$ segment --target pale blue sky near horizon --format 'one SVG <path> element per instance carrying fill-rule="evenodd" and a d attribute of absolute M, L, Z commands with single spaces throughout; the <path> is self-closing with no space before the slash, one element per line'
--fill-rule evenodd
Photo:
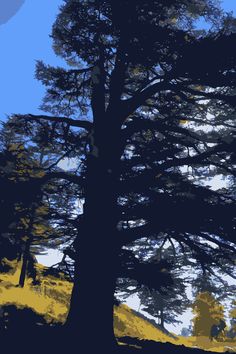
<path fill-rule="evenodd" d="M 38 114 L 43 113 L 39 109 L 45 90 L 42 84 L 35 79 L 35 64 L 36 60 L 42 60 L 49 65 L 61 66 L 65 65 L 64 61 L 53 53 L 52 45 L 52 41 L 49 35 L 51 32 L 51 28 L 58 12 L 59 6 L 63 4 L 63 0 L 0 0 L 0 40 L 1 46 L 0 69 L 0 120 L 5 119 L 7 115 L 14 113 L 29 113 Z M 236 0 L 223 0 L 222 3 L 224 9 L 228 11 L 232 11 L 236 14 Z"/>

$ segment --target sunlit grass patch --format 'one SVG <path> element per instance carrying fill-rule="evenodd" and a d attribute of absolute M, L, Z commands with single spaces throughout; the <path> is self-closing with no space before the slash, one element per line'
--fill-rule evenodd
<path fill-rule="evenodd" d="M 66 318 L 69 306 L 70 298 L 72 287 L 72 283 L 63 278 L 63 274 L 59 274 L 59 278 L 49 275 L 43 276 L 44 267 L 39 264 L 36 265 L 39 284 L 34 286 L 31 279 L 27 278 L 25 284 L 24 288 L 20 288 L 18 284 L 20 273 L 20 263 L 15 261 L 8 264 L 12 269 L 5 273 L 0 273 L 0 306 L 7 305 L 14 305 L 20 308 L 30 308 L 36 313 L 43 316 L 48 323 L 63 323 Z M 207 337 L 187 337 L 177 336 L 174 338 L 161 330 L 149 321 L 140 316 L 126 305 L 122 305 L 114 307 L 114 326 L 116 337 L 131 337 L 146 340 L 151 340 L 159 342 L 169 342 L 178 345 L 184 345 L 188 347 L 195 347 L 209 351 L 222 352 L 227 351 L 232 352 L 236 352 L 236 341 L 227 341 L 222 342 L 212 341 Z"/>

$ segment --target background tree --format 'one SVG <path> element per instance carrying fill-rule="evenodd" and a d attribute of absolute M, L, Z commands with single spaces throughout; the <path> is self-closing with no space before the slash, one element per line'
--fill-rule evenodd
<path fill-rule="evenodd" d="M 193 304 L 193 312 L 195 316 L 193 320 L 193 336 L 204 336 L 209 337 L 211 332 L 212 325 L 218 325 L 219 321 L 224 320 L 224 307 L 208 292 L 204 292 L 198 294 Z"/>
<path fill-rule="evenodd" d="M 158 318 L 158 321 L 161 327 L 164 328 L 166 324 L 172 324 L 174 325 L 182 322 L 178 320 L 178 316 L 183 314 L 190 304 L 186 292 L 186 285 L 187 283 L 184 279 L 183 271 L 182 273 L 178 268 L 179 264 L 177 261 L 176 257 L 171 256 L 170 250 L 166 249 L 162 257 L 168 260 L 172 265 L 171 273 L 172 279 L 172 285 L 169 290 L 161 293 L 157 291 L 151 291 L 147 289 L 140 294 L 140 300 L 143 307 L 143 311 L 145 311 L 151 315 Z"/>
<path fill-rule="evenodd" d="M 143 278 L 137 280 L 137 270 L 135 269 L 133 276 L 127 272 L 125 273 L 128 278 L 124 278 L 125 272 L 123 272 L 123 278 L 119 278 L 117 285 L 117 294 L 118 298 L 124 300 L 131 295 L 138 294 L 140 301 L 139 309 L 146 312 L 155 318 L 159 325 L 164 329 L 166 324 L 176 324 L 180 323 L 177 317 L 183 313 L 190 304 L 186 292 L 186 287 L 188 284 L 187 276 L 183 274 L 184 263 L 177 246 L 173 251 L 172 245 L 168 247 L 167 239 L 164 238 L 164 242 L 158 248 L 156 239 L 147 241 L 140 240 L 135 243 L 135 246 L 131 246 L 130 248 L 135 255 L 139 255 L 139 258 L 147 261 L 152 264 L 155 264 L 153 273 L 147 277 L 144 272 Z M 162 265 L 161 270 L 162 275 L 158 273 L 157 265 Z M 153 280 L 146 283 L 149 277 Z M 130 264 L 123 265 L 127 268 Z M 145 271 L 144 267 L 140 270 Z M 156 283 L 159 285 L 155 287 Z"/>
<path fill-rule="evenodd" d="M 8 202 L 3 198 L 3 209 L 5 225 L 3 236 L 4 236 L 5 243 L 12 244 L 11 248 L 14 253 L 11 258 L 15 258 L 22 259 L 22 263 L 19 284 L 23 288 L 27 271 L 35 278 L 34 264 L 36 260 L 34 255 L 45 251 L 45 249 L 56 247 L 63 243 L 69 242 L 69 239 L 73 239 L 72 224 L 66 227 L 62 225 L 61 221 L 67 217 L 67 223 L 71 220 L 75 225 L 74 204 L 71 200 L 71 186 L 67 186 L 66 193 L 62 193 L 58 196 L 61 187 L 60 180 L 56 183 L 39 183 L 35 194 L 31 193 L 31 184 L 34 179 L 40 179 L 45 177 L 48 167 L 54 164 L 55 156 L 52 161 L 48 148 L 46 153 L 38 150 L 34 143 L 25 143 L 22 135 L 17 137 L 17 132 L 9 128 L 5 123 L 1 132 L 2 142 L 2 162 L 1 177 L 14 187 L 13 192 L 14 198 L 8 198 Z M 9 258 L 9 254 L 6 250 L 2 249 L 2 256 Z M 7 197 L 11 193 L 10 188 L 6 186 L 5 192 Z M 73 202 L 76 197 L 76 193 L 73 193 Z"/>
<path fill-rule="evenodd" d="M 1 223 L 1 239 L 2 243 L 9 246 L 1 248 L 1 258 L 5 257 L 12 259 L 19 257 L 21 246 L 21 240 L 17 226 L 23 216 L 23 210 L 31 204 L 31 198 L 35 198 L 35 190 L 31 189 L 31 197 L 28 195 L 25 181 L 16 178 L 15 171 L 15 167 L 17 151 L 16 146 L 12 146 L 7 149 L 1 151 L 1 168 L 0 166 L 2 192 L 1 190 L 1 212 L 4 217 Z"/>
<path fill-rule="evenodd" d="M 234 301 L 236 300 L 232 301 L 231 309 L 229 314 L 230 318 L 230 328 L 228 334 L 229 337 L 231 338 L 235 338 L 236 336 L 236 301 Z"/>

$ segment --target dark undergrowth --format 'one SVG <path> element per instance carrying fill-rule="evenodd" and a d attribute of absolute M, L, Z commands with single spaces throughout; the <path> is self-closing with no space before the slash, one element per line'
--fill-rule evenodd
<path fill-rule="evenodd" d="M 129 337 L 123 337 L 118 339 L 117 346 L 110 347 L 104 338 L 94 340 L 92 336 L 88 343 L 84 342 L 81 344 L 79 333 L 72 332 L 61 325 L 51 324 L 47 324 L 43 317 L 37 314 L 30 309 L 19 309 L 12 305 L 6 305 L 1 307 L 0 320 L 0 353 L 10 353 L 16 352 L 24 354 L 32 353 L 53 354 L 64 353 L 68 354 L 72 353 L 85 354 L 96 353 L 103 354 L 111 353 L 130 354 L 135 353 L 140 354 L 144 353 L 179 354 L 205 354 L 208 352 L 194 348 L 188 348 L 181 345 L 177 346 L 169 343 L 163 343 L 147 340 L 141 340 Z M 107 344 L 104 350 L 105 345 L 101 345 L 105 342 Z"/>
<path fill-rule="evenodd" d="M 30 328 L 22 328 L 17 330 L 10 330 L 0 331 L 0 353 L 2 349 L 4 349 L 3 353 L 11 353 L 15 352 L 27 354 L 37 353 L 48 354 L 48 353 L 57 354 L 61 353 L 66 354 L 76 353 L 79 354 L 91 354 L 95 353 L 100 354 L 108 354 L 109 352 L 112 354 L 140 354 L 144 353 L 151 354 L 205 354 L 208 352 L 195 348 L 189 348 L 182 346 L 178 346 L 168 343 L 159 343 L 152 341 L 140 340 L 128 337 L 123 337 L 118 339 L 119 343 L 116 347 L 107 347 L 105 348 L 97 343 L 93 343 L 93 339 L 91 336 L 91 342 L 86 344 L 81 345 L 79 336 L 73 336 L 61 327 L 46 327 Z"/>

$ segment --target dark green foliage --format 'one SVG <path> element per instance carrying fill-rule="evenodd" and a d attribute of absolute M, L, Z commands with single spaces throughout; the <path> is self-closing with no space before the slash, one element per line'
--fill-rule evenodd
<path fill-rule="evenodd" d="M 13 305 L 6 305 L 0 307 L 0 333 L 5 330 L 11 331 L 11 332 L 19 330 L 19 326 L 20 328 L 24 323 L 24 330 L 27 331 L 32 330 L 35 326 L 39 325 L 43 325 L 47 324 L 43 317 L 37 314 L 32 310 L 28 308 L 20 309 Z"/>

